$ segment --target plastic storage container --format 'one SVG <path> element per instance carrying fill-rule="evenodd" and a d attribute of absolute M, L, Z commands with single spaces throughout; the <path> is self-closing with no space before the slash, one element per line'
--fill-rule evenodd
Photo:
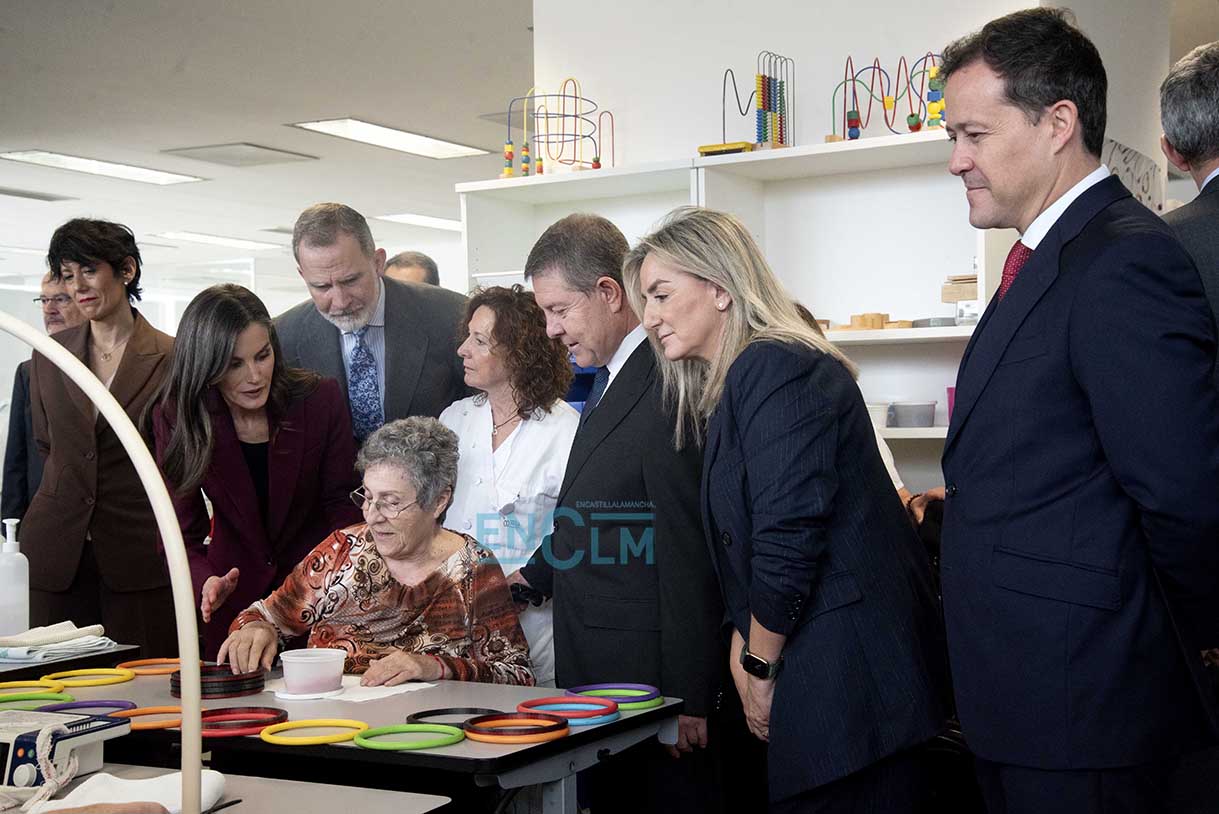
<path fill-rule="evenodd" d="M 296 695 L 330 692 L 341 688 L 345 655 L 345 651 L 331 648 L 308 648 L 285 651 L 280 655 L 283 665 L 283 676 L 287 692 Z"/>
<path fill-rule="evenodd" d="M 888 424 L 892 427 L 930 427 L 934 425 L 936 402 L 896 402 L 889 405 Z"/>

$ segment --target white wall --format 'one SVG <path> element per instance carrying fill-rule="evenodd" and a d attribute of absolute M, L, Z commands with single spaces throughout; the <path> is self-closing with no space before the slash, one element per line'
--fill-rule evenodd
<path fill-rule="evenodd" d="M 721 86 L 724 69 L 732 67 L 744 96 L 752 89 L 757 53 L 764 48 L 794 58 L 797 70 L 796 143 L 820 143 L 830 127 L 830 94 L 842 77 L 846 56 L 853 56 L 857 70 L 877 56 L 886 70 L 893 72 L 901 55 L 913 61 L 930 50 L 939 52 L 948 41 L 979 27 L 991 18 L 1026 5 L 1012 0 L 946 0 L 935 4 L 868 1 L 836 3 L 778 0 L 752 9 L 727 0 L 680 0 L 658 3 L 653 0 L 623 0 L 597 10 L 595 32 L 588 25 L 593 6 L 553 0 L 534 0 L 534 42 L 535 84 L 552 93 L 567 75 L 580 78 L 585 95 L 616 114 L 619 165 L 694 156 L 699 145 L 721 142 Z M 728 140 L 753 140 L 753 118 L 741 118 L 729 98 Z M 885 132 L 878 104 L 869 133 Z"/>
<path fill-rule="evenodd" d="M 534 54 L 536 86 L 553 93 L 568 75 L 581 79 L 585 95 L 616 114 L 618 165 L 692 156 L 699 145 L 721 141 L 721 86 L 724 69 L 732 67 L 744 96 L 751 92 L 757 52 L 766 48 L 797 60 L 797 143 L 819 143 L 831 129 L 830 93 L 842 77 L 846 56 L 852 56 L 857 70 L 879 56 L 884 69 L 893 72 L 901 55 L 911 60 L 981 26 L 990 19 L 1032 4 L 1018 0 L 947 0 L 934 4 L 873 0 L 839 3 L 776 0 L 752 11 L 730 0 L 621 0 L 598 11 L 595 37 L 588 24 L 591 7 L 554 0 L 534 0 Z M 1105 60 L 1110 82 L 1108 135 L 1163 163 L 1159 150 L 1158 85 L 1168 69 L 1169 0 L 1071 0 L 1040 5 L 1069 5 Z M 729 97 L 728 140 L 752 140 L 753 118 L 741 118 Z M 887 133 L 876 109 L 868 133 Z"/>

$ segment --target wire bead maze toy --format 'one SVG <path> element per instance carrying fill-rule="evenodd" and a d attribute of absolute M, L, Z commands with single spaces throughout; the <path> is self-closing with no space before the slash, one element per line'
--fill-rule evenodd
<path fill-rule="evenodd" d="M 569 76 L 560 86 L 558 93 L 537 92 L 533 87 L 525 95 L 511 99 L 508 106 L 508 133 L 504 147 L 504 169 L 499 177 L 508 179 L 514 175 L 514 143 L 512 139 L 512 118 L 516 105 L 520 105 L 521 127 L 520 176 L 528 176 L 532 172 L 537 175 L 544 174 L 546 164 L 567 166 L 577 170 L 601 168 L 605 144 L 604 134 L 608 134 L 610 166 L 614 166 L 616 142 L 613 112 L 600 109 L 594 101 L 583 95 L 579 81 Z M 533 120 L 533 155 L 531 160 L 529 118 Z M 591 152 L 591 157 L 586 159 L 586 152 Z"/>
<path fill-rule="evenodd" d="M 884 123 L 891 133 L 898 134 L 898 105 L 904 98 L 908 112 L 906 123 L 909 132 L 942 127 L 945 108 L 943 97 L 944 80 L 939 77 L 938 55 L 930 51 L 910 66 L 904 56 L 899 59 L 896 71 L 892 77 L 881 65 L 879 58 L 856 72 L 852 57 L 848 56 L 844 68 L 844 79 L 834 88 L 831 98 L 831 133 L 825 136 L 826 142 L 858 139 L 871 120 L 874 102 L 881 102 Z M 860 104 L 861 89 L 867 102 L 866 111 Z M 841 117 L 839 117 L 838 95 L 842 91 Z M 838 129 L 839 120 L 842 124 L 841 135 Z M 868 73 L 867 82 L 862 78 Z"/>
<path fill-rule="evenodd" d="M 754 89 L 750 96 L 742 103 L 734 72 L 730 67 L 723 74 L 721 101 L 723 143 L 699 146 L 700 155 L 716 155 L 791 146 L 795 145 L 795 86 L 796 72 L 794 59 L 765 50 L 758 53 Z M 727 89 L 729 79 L 731 79 L 738 112 L 743 117 L 749 116 L 749 106 L 753 105 L 755 124 L 755 141 L 728 142 L 726 133 Z"/>

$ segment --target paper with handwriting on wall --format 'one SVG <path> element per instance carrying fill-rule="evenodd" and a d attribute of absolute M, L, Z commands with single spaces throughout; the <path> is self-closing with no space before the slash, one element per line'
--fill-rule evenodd
<path fill-rule="evenodd" d="M 360 686 L 361 676 L 357 675 L 344 675 L 342 681 L 343 693 L 326 699 L 314 699 L 334 701 L 362 702 L 384 698 L 397 694 L 433 687 L 434 684 L 423 682 L 408 682 L 394 686 Z M 283 678 L 267 681 L 265 689 L 270 692 L 288 692 Z M 278 699 L 282 700 L 295 700 L 293 699 Z"/>

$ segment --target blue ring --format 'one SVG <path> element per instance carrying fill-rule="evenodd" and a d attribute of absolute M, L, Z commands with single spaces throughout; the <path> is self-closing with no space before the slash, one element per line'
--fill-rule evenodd
<path fill-rule="evenodd" d="M 609 714 L 590 718 L 568 719 L 569 726 L 586 726 L 612 722 L 618 720 L 621 716 L 620 712 L 616 711 Z"/>

